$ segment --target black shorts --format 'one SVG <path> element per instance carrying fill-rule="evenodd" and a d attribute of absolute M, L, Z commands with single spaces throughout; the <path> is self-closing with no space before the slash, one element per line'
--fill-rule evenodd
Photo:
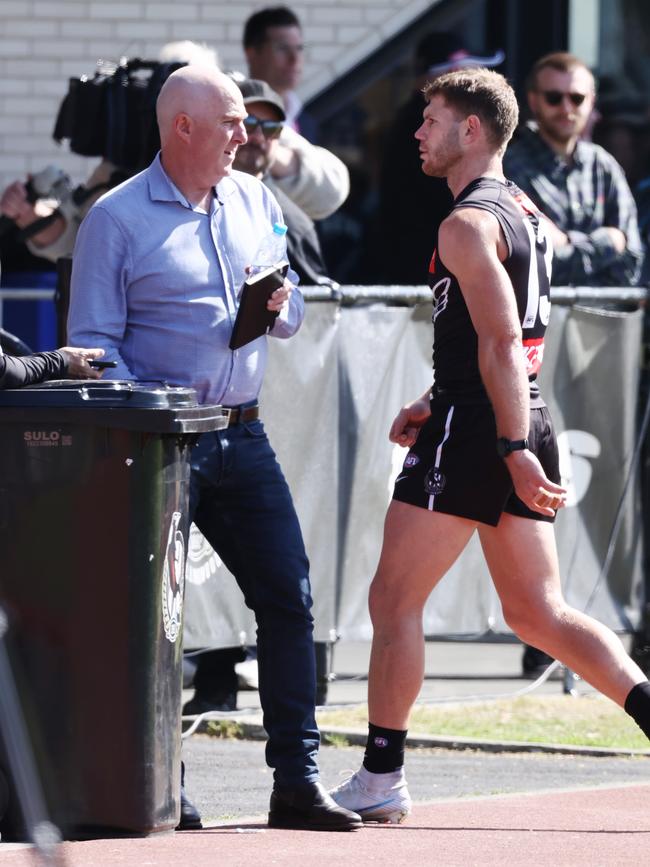
<path fill-rule="evenodd" d="M 530 510 L 516 495 L 505 463 L 496 450 L 496 426 L 492 407 L 488 404 L 454 404 L 437 398 L 431 401 L 432 415 L 422 428 L 416 442 L 409 452 L 395 483 L 393 499 L 430 510 L 458 516 L 496 526 L 503 512 L 535 520 L 553 522 L 554 518 Z M 558 448 L 550 415 L 546 406 L 530 409 L 529 447 L 539 460 L 548 478 L 559 485 L 560 479 Z"/>

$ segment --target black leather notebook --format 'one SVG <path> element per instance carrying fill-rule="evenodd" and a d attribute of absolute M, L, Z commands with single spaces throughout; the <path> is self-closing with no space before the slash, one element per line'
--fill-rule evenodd
<path fill-rule="evenodd" d="M 241 290 L 239 306 L 229 345 L 229 349 L 236 349 L 267 333 L 274 324 L 277 314 L 267 309 L 267 302 L 272 293 L 282 285 L 288 269 L 288 262 L 284 261 L 263 270 L 246 279 Z"/>

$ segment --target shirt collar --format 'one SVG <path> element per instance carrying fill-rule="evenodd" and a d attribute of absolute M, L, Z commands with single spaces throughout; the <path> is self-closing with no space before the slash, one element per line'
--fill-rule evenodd
<path fill-rule="evenodd" d="M 225 200 L 235 192 L 238 188 L 233 176 L 227 176 L 220 181 L 216 186 L 215 191 L 216 196 L 220 204 L 224 204 Z"/>
<path fill-rule="evenodd" d="M 298 116 L 301 113 L 303 104 L 297 93 L 293 91 L 289 91 L 284 94 L 283 99 L 285 107 L 286 118 L 286 122 L 291 125 L 295 123 Z"/>
<path fill-rule="evenodd" d="M 147 171 L 147 177 L 150 196 L 153 201 L 177 201 L 185 207 L 189 206 L 187 199 L 176 186 L 169 177 L 162 166 L 160 151 L 157 155 Z"/>
<path fill-rule="evenodd" d="M 162 165 L 160 151 L 147 170 L 149 193 L 152 201 L 176 201 L 185 207 L 192 208 L 191 204 L 166 173 Z M 224 177 L 213 189 L 216 198 L 222 205 L 228 197 L 234 193 L 237 188 L 235 181 L 230 177 Z"/>
<path fill-rule="evenodd" d="M 577 166 L 582 166 L 587 159 L 588 143 L 579 138 L 572 156 L 572 162 Z"/>
<path fill-rule="evenodd" d="M 539 153 L 545 155 L 549 159 L 558 167 L 565 168 L 572 165 L 581 166 L 584 162 L 587 155 L 585 152 L 588 148 L 586 144 L 583 140 L 579 139 L 568 163 L 552 149 L 539 133 L 539 128 L 536 121 L 531 120 L 526 123 L 524 135 L 535 141 Z"/>

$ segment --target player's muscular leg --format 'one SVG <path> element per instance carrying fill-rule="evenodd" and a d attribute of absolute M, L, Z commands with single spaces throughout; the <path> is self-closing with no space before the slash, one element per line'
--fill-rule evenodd
<path fill-rule="evenodd" d="M 422 684 L 424 660 L 422 613 L 424 605 L 431 591 L 463 550 L 476 526 L 472 521 L 393 501 L 387 512 L 380 563 L 370 589 L 369 602 L 373 631 L 368 690 L 369 718 L 375 725 L 397 730 L 408 729 L 408 716 Z"/>
<path fill-rule="evenodd" d="M 479 530 L 480 539 L 493 580 L 501 601 L 506 622 L 522 641 L 539 648 L 565 664 L 593 686 L 621 706 L 633 686 L 647 679 L 628 655 L 618 637 L 604 625 L 567 604 L 562 594 L 553 528 L 550 524 L 504 514 L 497 528 L 481 526 Z"/>

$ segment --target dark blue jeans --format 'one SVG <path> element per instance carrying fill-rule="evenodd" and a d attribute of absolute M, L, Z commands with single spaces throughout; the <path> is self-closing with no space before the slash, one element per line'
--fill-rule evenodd
<path fill-rule="evenodd" d="M 190 517 L 237 580 L 247 605 L 256 616 L 260 698 L 268 741 L 266 751 L 267 764 L 275 769 L 274 777 L 279 786 L 294 786 L 319 779 L 316 758 L 320 737 L 315 720 L 315 671 L 309 566 L 299 525 L 288 486 L 260 420 L 235 425 L 225 430 L 203 434 L 193 449 L 190 497 Z"/>

